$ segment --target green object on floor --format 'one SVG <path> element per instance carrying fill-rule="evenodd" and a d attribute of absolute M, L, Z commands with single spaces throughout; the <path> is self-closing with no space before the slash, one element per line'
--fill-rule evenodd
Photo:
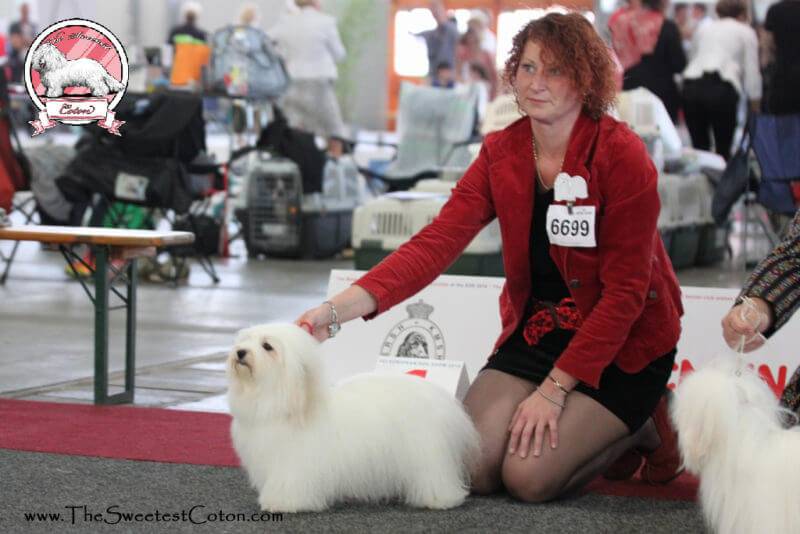
<path fill-rule="evenodd" d="M 145 229 L 154 229 L 155 225 L 149 210 L 143 207 L 132 204 L 120 202 L 114 202 L 109 208 L 103 218 L 102 226 L 110 228 Z"/>

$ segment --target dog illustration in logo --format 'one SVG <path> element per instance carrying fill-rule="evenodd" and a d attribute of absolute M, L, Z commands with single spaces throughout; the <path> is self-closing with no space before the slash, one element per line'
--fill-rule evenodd
<path fill-rule="evenodd" d="M 100 63 L 92 59 L 84 58 L 69 60 L 54 45 L 47 43 L 37 48 L 32 59 L 32 68 L 40 73 L 41 82 L 46 88 L 46 97 L 58 97 L 64 95 L 64 89 L 68 87 L 84 87 L 90 90 L 92 96 L 99 97 L 124 90 L 124 86 L 120 82 L 110 75 Z"/>
<path fill-rule="evenodd" d="M 398 349 L 397 357 L 416 358 L 429 358 L 428 349 L 428 345 L 424 337 L 420 334 L 416 332 L 411 332 L 404 340 Z"/>

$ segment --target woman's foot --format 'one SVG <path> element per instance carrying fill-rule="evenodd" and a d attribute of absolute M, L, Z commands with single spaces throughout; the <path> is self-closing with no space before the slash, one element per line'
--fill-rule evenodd
<path fill-rule="evenodd" d="M 617 481 L 622 480 L 627 480 L 633 477 L 640 467 L 643 460 L 642 454 L 637 449 L 629 449 L 610 466 L 606 470 L 603 474 L 604 478 Z"/>
<path fill-rule="evenodd" d="M 650 452 L 642 451 L 645 461 L 640 475 L 643 480 L 651 484 L 665 484 L 671 481 L 681 474 L 684 470 L 678 447 L 677 433 L 672 424 L 669 414 L 669 400 L 672 392 L 667 392 L 660 400 L 652 416 L 653 422 L 661 444 Z"/>

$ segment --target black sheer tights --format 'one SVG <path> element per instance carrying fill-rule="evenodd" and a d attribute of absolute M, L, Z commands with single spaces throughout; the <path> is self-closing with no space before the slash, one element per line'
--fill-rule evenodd
<path fill-rule="evenodd" d="M 518 404 L 536 389 L 536 384 L 500 371 L 489 369 L 481 372 L 471 386 L 464 401 L 465 408 L 472 418 L 482 439 L 482 459 L 472 473 L 472 492 L 479 494 L 491 494 L 504 487 L 513 497 L 530 502 L 542 502 L 566 495 L 579 489 L 603 471 L 624 452 L 637 445 L 650 450 L 658 445 L 658 437 L 651 420 L 632 436 L 622 421 L 595 400 L 579 392 L 571 391 L 559 421 L 559 443 L 556 449 L 549 447 L 549 437 L 545 436 L 542 453 L 538 458 L 529 453 L 523 460 L 518 453 L 508 455 L 508 427 Z"/>

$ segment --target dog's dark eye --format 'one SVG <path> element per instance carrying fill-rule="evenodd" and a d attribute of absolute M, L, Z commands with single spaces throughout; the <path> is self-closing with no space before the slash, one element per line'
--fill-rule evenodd
<path fill-rule="evenodd" d="M 267 342 L 264 342 L 262 345 L 263 349 L 267 351 L 271 351 L 274 350 L 272 346 L 272 345 Z"/>

